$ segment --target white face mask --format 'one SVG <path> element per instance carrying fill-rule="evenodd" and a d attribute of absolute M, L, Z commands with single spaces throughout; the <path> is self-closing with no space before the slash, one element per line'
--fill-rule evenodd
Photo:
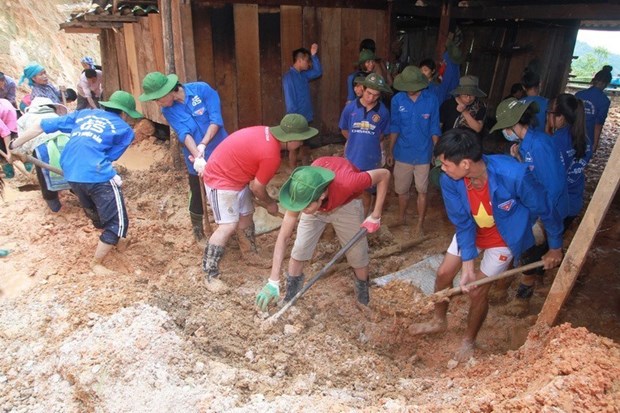
<path fill-rule="evenodd" d="M 506 131 L 506 129 L 504 129 L 503 128 L 502 133 L 507 140 L 511 142 L 518 142 L 519 140 L 519 138 L 515 132 L 511 130 L 508 134 Z"/>

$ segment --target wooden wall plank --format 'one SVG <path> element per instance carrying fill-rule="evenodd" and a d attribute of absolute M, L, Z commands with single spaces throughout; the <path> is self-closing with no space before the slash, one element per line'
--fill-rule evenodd
<path fill-rule="evenodd" d="M 130 75 L 129 66 L 127 58 L 126 47 L 126 43 L 124 33 L 124 29 L 116 32 L 112 32 L 114 36 L 116 48 L 118 66 L 119 68 L 119 85 L 120 89 L 124 90 L 129 92 L 134 90 L 131 87 Z"/>
<path fill-rule="evenodd" d="M 320 83 L 320 87 L 318 97 L 318 101 L 313 102 L 316 114 L 320 116 L 315 122 L 323 132 L 338 133 L 338 122 L 342 108 L 337 94 L 340 89 L 342 79 L 339 61 L 341 53 L 341 23 L 342 9 L 324 8 L 319 8 L 318 11 L 320 24 L 320 28 L 322 35 L 319 49 L 322 62 L 323 72 L 323 76 L 313 83 Z"/>
<path fill-rule="evenodd" d="M 321 29 L 321 24 L 318 9 L 314 7 L 304 7 L 302 11 L 303 27 L 302 45 L 299 47 L 305 47 L 309 49 L 313 43 L 317 43 L 319 46 L 318 55 L 324 69 L 325 66 L 325 62 L 323 58 L 323 51 L 321 48 L 322 43 L 321 40 L 323 33 Z M 310 89 L 314 110 L 314 117 L 313 126 L 319 128 L 321 123 L 321 112 L 317 109 L 320 105 L 319 95 L 321 79 L 320 78 L 310 82 Z M 327 31 L 327 36 L 332 35 Z"/>
<path fill-rule="evenodd" d="M 153 70 L 156 71 L 165 72 L 165 60 L 164 56 L 163 33 L 163 29 L 161 17 L 157 14 L 152 13 L 147 16 L 148 24 L 152 38 L 153 45 L 154 65 L 155 65 Z"/>
<path fill-rule="evenodd" d="M 217 89 L 220 97 L 223 117 L 225 126 L 229 133 L 238 129 L 238 115 L 237 100 L 239 96 L 237 92 L 237 82 L 235 56 L 235 39 L 233 10 L 231 4 L 224 7 L 213 9 L 211 23 L 213 39 L 214 66 L 218 69 L 215 73 L 215 84 L 211 86 Z"/>
<path fill-rule="evenodd" d="M 107 98 L 115 91 L 120 89 L 119 67 L 118 62 L 116 44 L 113 31 L 111 30 L 102 30 L 100 36 L 101 57 L 103 74 L 104 97 Z"/>
<path fill-rule="evenodd" d="M 339 90 L 339 102 L 342 108 L 346 102 L 347 92 L 347 77 L 353 72 L 358 70 L 357 62 L 359 57 L 359 48 L 361 24 L 360 9 L 352 9 L 342 13 L 341 30 L 341 39 L 340 70 L 342 75 Z"/>
<path fill-rule="evenodd" d="M 134 91 L 141 90 L 141 79 L 138 72 L 138 55 L 137 48 L 141 48 L 141 42 L 137 45 L 132 23 L 125 23 L 123 29 L 125 44 L 125 53 L 127 57 L 128 81 L 127 91 L 131 93 L 135 93 Z M 139 102 L 137 102 L 137 107 L 139 107 Z"/>
<path fill-rule="evenodd" d="M 260 85 L 260 69 L 258 14 L 258 6 L 249 4 L 235 4 L 233 7 L 234 15 L 236 70 L 237 79 L 241 80 L 237 84 L 237 99 L 239 128 L 261 124 L 262 108 Z"/>
<path fill-rule="evenodd" d="M 194 43 L 196 59 L 196 63 L 197 79 L 205 82 L 213 86 L 215 79 L 215 72 L 213 52 L 213 40 L 211 22 L 211 9 L 204 7 L 193 7 Z"/>
<path fill-rule="evenodd" d="M 185 80 L 189 82 L 197 80 L 196 63 L 196 58 L 194 44 L 194 40 L 192 20 L 192 13 L 191 0 L 174 0 L 179 2 L 178 12 L 180 20 L 182 24 L 181 29 L 181 33 L 183 41 L 183 46 L 184 60 L 180 63 L 184 65 L 185 75 Z"/>
<path fill-rule="evenodd" d="M 259 13 L 259 33 L 260 55 L 260 86 L 262 107 L 261 120 L 263 125 L 275 125 L 279 123 L 284 113 L 284 101 L 283 96 L 281 67 L 282 67 L 281 57 L 280 36 L 281 31 L 280 26 L 281 17 L 279 13 Z M 299 30 L 299 36 L 301 39 L 301 30 Z"/>
<path fill-rule="evenodd" d="M 284 73 L 289 69 L 292 64 L 292 51 L 303 46 L 302 6 L 290 6 L 282 5 L 280 8 L 280 33 L 281 55 L 281 72 Z"/>

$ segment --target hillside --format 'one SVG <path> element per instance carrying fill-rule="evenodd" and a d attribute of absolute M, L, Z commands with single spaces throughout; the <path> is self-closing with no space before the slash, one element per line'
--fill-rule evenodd
<path fill-rule="evenodd" d="M 18 80 L 21 76 L 24 66 L 34 60 L 45 66 L 52 82 L 56 85 L 63 85 L 74 88 L 82 68 L 79 64 L 81 57 L 85 55 L 93 56 L 98 63 L 100 59 L 100 52 L 96 34 L 69 34 L 59 31 L 59 24 L 68 18 L 71 12 L 88 7 L 88 3 L 69 0 L 4 0 L 0 13 L 0 71 Z M 18 94 L 28 93 L 28 88 L 23 86 Z"/>

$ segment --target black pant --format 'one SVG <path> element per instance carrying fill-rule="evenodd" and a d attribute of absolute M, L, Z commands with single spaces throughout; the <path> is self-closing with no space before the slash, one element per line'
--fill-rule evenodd
<path fill-rule="evenodd" d="M 203 215 L 203 209 L 201 192 L 200 185 L 203 185 L 202 181 L 200 177 L 196 175 L 188 174 L 189 186 L 190 191 L 189 212 L 199 215 Z"/>

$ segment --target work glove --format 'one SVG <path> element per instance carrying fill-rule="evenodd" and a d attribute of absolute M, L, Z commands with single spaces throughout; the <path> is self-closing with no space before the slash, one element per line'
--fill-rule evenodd
<path fill-rule="evenodd" d="M 201 158 L 197 158 L 194 160 L 193 167 L 198 174 L 201 175 L 202 175 L 203 172 L 207 162 L 206 161 L 203 157 L 199 157 Z"/>
<path fill-rule="evenodd" d="M 276 302 L 279 298 L 279 283 L 270 279 L 267 283 L 261 290 L 258 294 L 256 298 L 256 304 L 262 311 L 266 311 L 269 304 L 272 301 Z"/>
<path fill-rule="evenodd" d="M 197 147 L 197 149 L 199 153 L 199 157 L 204 157 L 204 153 L 206 148 L 206 145 L 201 143 Z"/>
<path fill-rule="evenodd" d="M 121 187 L 123 182 L 120 176 L 117 173 L 112 179 L 113 182 L 119 187 Z"/>
<path fill-rule="evenodd" d="M 381 219 L 379 218 L 373 218 L 372 216 L 368 216 L 361 225 L 360 227 L 364 228 L 366 229 L 368 233 L 373 233 L 379 230 L 380 226 L 380 223 Z"/>

